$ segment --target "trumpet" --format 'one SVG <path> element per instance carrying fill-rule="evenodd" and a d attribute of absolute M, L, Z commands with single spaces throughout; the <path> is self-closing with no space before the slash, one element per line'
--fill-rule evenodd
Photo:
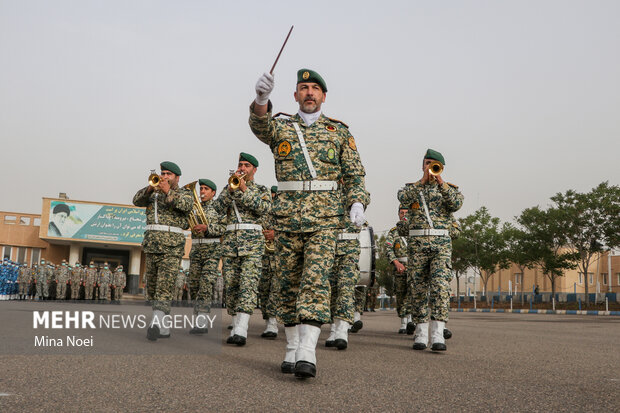
<path fill-rule="evenodd" d="M 429 168 L 429 174 L 433 176 L 435 176 L 440 175 L 443 171 L 444 167 L 441 162 L 437 161 L 434 161 L 430 163 Z"/>
<path fill-rule="evenodd" d="M 198 181 L 194 181 L 183 186 L 192 192 L 193 202 L 192 210 L 190 212 L 188 216 L 188 221 L 190 228 L 192 228 L 199 224 L 208 225 L 208 221 L 205 213 L 203 209 L 201 204 L 200 199 L 196 191 L 196 185 Z"/>
<path fill-rule="evenodd" d="M 247 174 L 236 175 L 233 173 L 230 177 L 228 181 L 228 184 L 231 189 L 236 190 L 238 189 L 241 183 L 241 181 L 246 175 Z"/>
<path fill-rule="evenodd" d="M 151 172 L 148 178 L 148 183 L 151 187 L 156 188 L 157 188 L 159 184 L 161 179 L 160 177 L 156 172 L 155 174 L 155 170 L 151 170 Z"/>

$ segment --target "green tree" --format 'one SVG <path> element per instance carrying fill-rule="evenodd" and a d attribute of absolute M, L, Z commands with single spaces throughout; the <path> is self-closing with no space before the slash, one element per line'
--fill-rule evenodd
<path fill-rule="evenodd" d="M 471 252 L 471 267 L 480 278 L 484 286 L 485 295 L 487 293 L 487 285 L 490 278 L 497 270 L 508 268 L 509 264 L 505 251 L 505 241 L 499 218 L 491 216 L 487 208 L 483 206 L 472 214 L 466 217 L 461 220 L 462 230 L 461 236 L 469 245 L 468 247 Z"/>
<path fill-rule="evenodd" d="M 470 247 L 471 245 L 467 240 L 462 237 L 452 240 L 452 269 L 457 282 L 456 298 L 460 297 L 460 278 L 464 275 L 471 266 L 472 258 L 472 251 Z"/>
<path fill-rule="evenodd" d="M 579 271 L 584 274 L 585 282 L 585 303 L 589 304 L 588 270 L 594 256 L 604 250 L 604 245 L 608 248 L 613 248 L 620 245 L 620 200 L 620 188 L 616 185 L 611 186 L 608 182 L 603 182 L 586 194 L 569 190 L 564 193 L 558 193 L 551 198 L 556 206 L 564 237 L 563 241 L 577 252 L 579 257 L 578 262 Z"/>
<path fill-rule="evenodd" d="M 550 208 L 545 211 L 538 207 L 526 208 L 516 220 L 523 230 L 513 230 L 518 232 L 516 242 L 516 254 L 509 256 L 520 261 L 524 267 L 530 268 L 534 265 L 538 265 L 545 276 L 550 280 L 552 288 L 552 296 L 555 296 L 557 278 L 564 276 L 566 270 L 575 268 L 577 256 L 573 250 L 568 249 L 565 243 L 560 211 L 555 208 Z"/>

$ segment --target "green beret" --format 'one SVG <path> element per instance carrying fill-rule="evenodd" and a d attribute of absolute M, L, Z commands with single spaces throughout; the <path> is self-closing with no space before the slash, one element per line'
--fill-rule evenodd
<path fill-rule="evenodd" d="M 310 82 L 317 83 L 322 89 L 324 93 L 327 92 L 326 84 L 322 77 L 316 72 L 312 70 L 308 69 L 300 69 L 297 73 L 297 84 L 306 82 Z"/>
<path fill-rule="evenodd" d="M 400 204 L 398 209 L 399 211 L 402 210 L 408 210 L 410 209 L 406 206 L 402 204 Z"/>
<path fill-rule="evenodd" d="M 255 157 L 250 154 L 242 152 L 241 152 L 239 156 L 239 161 L 244 160 L 250 163 L 254 166 L 257 167 L 259 166 L 259 162 L 258 161 Z"/>
<path fill-rule="evenodd" d="M 277 185 L 273 185 L 272 187 L 271 185 L 270 191 L 271 189 L 271 193 L 277 193 L 278 189 Z"/>
<path fill-rule="evenodd" d="M 181 170 L 179 166 L 173 162 L 169 161 L 165 161 L 160 164 L 161 171 L 166 170 L 171 172 L 178 176 L 182 175 L 181 174 Z"/>
<path fill-rule="evenodd" d="M 443 155 L 439 152 L 432 149 L 428 149 L 424 157 L 424 159 L 431 159 L 436 160 L 442 163 L 442 165 L 445 165 L 445 161 Z"/>
<path fill-rule="evenodd" d="M 216 184 L 212 181 L 208 179 L 199 179 L 199 185 L 204 185 L 210 188 L 214 191 L 217 191 L 217 187 Z"/>

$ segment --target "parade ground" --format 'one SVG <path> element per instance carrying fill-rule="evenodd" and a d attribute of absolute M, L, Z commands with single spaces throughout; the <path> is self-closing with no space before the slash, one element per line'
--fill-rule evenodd
<path fill-rule="evenodd" d="M 285 345 L 283 329 L 274 341 L 259 338 L 264 326 L 259 310 L 251 318 L 247 345 L 240 347 L 224 344 L 230 317 L 220 310 L 219 335 L 211 331 L 205 336 L 193 336 L 184 331 L 174 331 L 169 339 L 149 342 L 142 331 L 133 330 L 117 336 L 108 345 L 126 349 L 126 354 L 70 354 L 50 355 L 17 347 L 16 343 L 32 341 L 32 325 L 21 325 L 21 318 L 32 324 L 32 313 L 45 304 L 34 302 L 1 302 L 0 322 L 3 332 L 0 341 L 0 411 L 399 411 L 618 411 L 620 400 L 620 317 L 606 316 L 484 313 L 452 313 L 448 327 L 454 332 L 444 353 L 412 350 L 412 336 L 397 334 L 399 323 L 394 311 L 377 311 L 363 314 L 364 328 L 349 337 L 349 348 L 343 351 L 323 347 L 329 330 L 324 325 L 317 351 L 317 378 L 301 380 L 279 372 Z M 99 312 L 131 313 L 137 306 L 58 304 L 57 308 L 74 310 L 92 308 Z M 154 354 L 158 346 L 179 349 L 178 354 Z M 208 342 L 212 344 L 209 351 L 196 351 Z M 191 309 L 172 308 L 174 313 L 182 310 L 191 315 Z M 151 311 L 145 305 L 139 311 Z"/>

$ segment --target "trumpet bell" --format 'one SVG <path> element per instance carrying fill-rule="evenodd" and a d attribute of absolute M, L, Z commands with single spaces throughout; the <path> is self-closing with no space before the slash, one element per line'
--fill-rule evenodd
<path fill-rule="evenodd" d="M 153 187 L 157 187 L 159 184 L 161 179 L 159 175 L 155 173 L 151 173 L 148 178 L 148 184 Z"/>
<path fill-rule="evenodd" d="M 443 171 L 444 167 L 442 163 L 438 161 L 433 161 L 429 166 L 429 174 L 433 175 L 434 176 L 440 175 Z"/>
<path fill-rule="evenodd" d="M 241 181 L 245 176 L 245 174 L 241 175 L 242 176 L 234 175 L 230 176 L 229 181 L 228 179 L 228 184 L 231 189 L 236 190 L 239 188 Z"/>

